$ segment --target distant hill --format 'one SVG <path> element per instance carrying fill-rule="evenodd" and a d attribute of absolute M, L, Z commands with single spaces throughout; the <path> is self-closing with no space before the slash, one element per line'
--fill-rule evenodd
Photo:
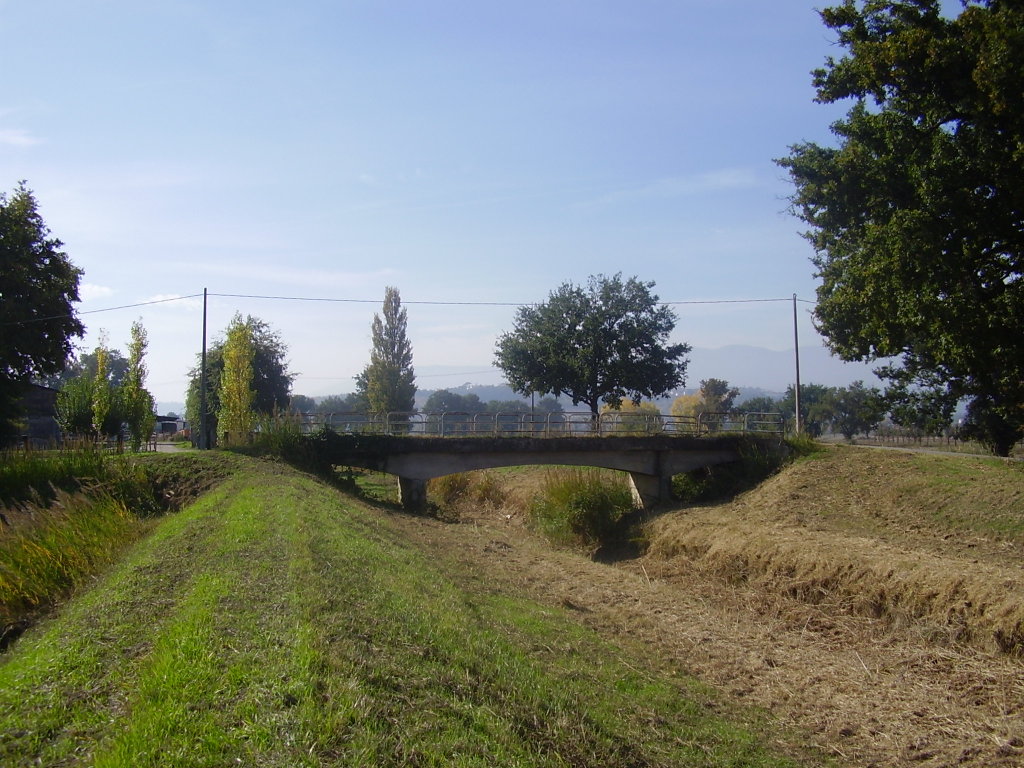
<path fill-rule="evenodd" d="M 676 396 L 696 392 L 701 380 L 712 378 L 724 379 L 731 385 L 740 389 L 739 403 L 754 397 L 767 396 L 778 399 L 795 380 L 795 363 L 793 350 L 777 350 L 741 345 L 732 345 L 718 348 L 696 348 L 691 351 L 685 386 L 656 401 L 661 410 L 667 412 Z M 881 383 L 871 370 L 876 364 L 846 363 L 833 356 L 822 346 L 800 347 L 801 382 L 844 387 L 856 380 L 862 380 L 871 387 Z M 424 388 L 418 390 L 415 399 L 416 407 L 421 409 L 433 392 L 443 389 L 463 395 L 475 394 L 483 401 L 530 400 L 514 393 L 505 383 L 494 383 L 502 377 L 500 371 L 480 375 L 489 383 L 466 382 L 455 386 Z M 558 399 L 565 410 L 585 410 L 585 406 L 573 406 L 569 398 L 563 397 Z"/>
<path fill-rule="evenodd" d="M 180 416 L 184 414 L 185 404 L 181 402 L 165 401 L 156 402 L 156 410 L 159 415 L 166 415 L 172 412 Z"/>
<path fill-rule="evenodd" d="M 753 346 L 734 345 L 713 349 L 696 348 L 691 352 L 686 385 L 696 387 L 701 379 L 714 378 L 724 379 L 734 386 L 744 388 L 758 388 L 774 392 L 782 392 L 795 382 L 795 363 L 793 350 L 772 350 Z M 871 371 L 878 364 L 848 363 L 832 356 L 824 346 L 800 347 L 801 383 L 812 383 L 830 386 L 846 386 L 859 379 L 870 385 L 879 385 L 879 380 Z"/>

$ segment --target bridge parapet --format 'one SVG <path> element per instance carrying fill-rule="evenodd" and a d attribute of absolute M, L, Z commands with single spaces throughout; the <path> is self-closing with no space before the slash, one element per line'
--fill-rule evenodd
<path fill-rule="evenodd" d="M 323 427 L 345 434 L 369 434 L 454 437 L 477 436 L 522 436 L 542 438 L 592 436 L 649 436 L 662 435 L 676 437 L 722 434 L 754 434 L 783 435 L 785 425 L 782 415 L 777 413 L 705 413 L 694 416 L 685 416 L 639 411 L 624 412 L 608 411 L 596 415 L 587 411 L 551 413 L 392 412 L 384 414 L 369 414 L 358 412 L 344 412 L 302 415 L 302 426 L 308 433 Z"/>

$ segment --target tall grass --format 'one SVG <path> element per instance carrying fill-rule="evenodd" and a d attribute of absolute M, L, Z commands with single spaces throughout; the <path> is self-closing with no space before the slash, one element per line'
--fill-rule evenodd
<path fill-rule="evenodd" d="M 90 445 L 50 451 L 0 451 L 0 506 L 11 506 L 30 501 L 49 503 L 55 500 L 58 491 L 71 492 L 78 490 L 87 482 L 103 479 L 110 458 L 102 451 Z"/>
<path fill-rule="evenodd" d="M 625 475 L 609 471 L 589 469 L 559 469 L 548 472 L 541 490 L 532 502 L 529 512 L 530 520 L 534 527 L 553 543 L 561 545 L 578 546 L 593 551 L 609 542 L 622 518 L 634 509 L 633 495 Z"/>
<path fill-rule="evenodd" d="M 123 456 L 109 455 L 88 445 L 77 449 L 26 453 L 10 452 L 0 457 L 0 542 L 0 649 L 21 631 L 40 608 L 62 599 L 70 590 L 114 561 L 123 546 L 144 530 L 139 519 L 159 513 L 165 504 L 156 492 L 152 467 Z"/>
<path fill-rule="evenodd" d="M 109 494 L 92 497 L 58 492 L 55 501 L 47 507 L 28 506 L 10 518 L 8 528 L 0 539 L 0 648 L 20 632 L 35 611 L 59 599 L 84 580 L 114 561 L 123 545 L 134 539 L 142 528 L 138 518 L 130 513 L 124 503 Z"/>
<path fill-rule="evenodd" d="M 486 471 L 468 473 L 458 473 L 432 479 L 428 483 L 428 497 L 441 513 L 457 515 L 464 506 L 498 508 L 506 501 L 506 491 L 494 473 Z"/>

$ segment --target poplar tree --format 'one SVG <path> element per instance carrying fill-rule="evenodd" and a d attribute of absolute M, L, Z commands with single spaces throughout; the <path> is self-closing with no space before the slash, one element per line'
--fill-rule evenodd
<path fill-rule="evenodd" d="M 112 410 L 114 398 L 114 391 L 110 379 L 108 360 L 109 356 L 107 335 L 104 330 L 100 335 L 100 339 L 95 351 L 97 367 L 92 394 L 92 422 L 93 432 L 100 435 L 108 434 L 108 417 Z"/>
<path fill-rule="evenodd" d="M 252 432 L 256 417 L 254 409 L 255 399 L 253 380 L 255 349 L 252 329 L 237 312 L 227 329 L 223 350 L 223 371 L 220 381 L 220 412 L 218 422 L 218 437 L 225 441 L 228 434 L 247 435 Z"/>
<path fill-rule="evenodd" d="M 148 372 L 144 359 L 145 353 L 148 346 L 148 336 L 141 322 L 137 321 L 132 324 L 130 341 L 128 347 L 128 363 L 124 381 L 121 387 L 121 396 L 129 432 L 132 451 L 138 451 L 142 443 L 151 433 L 155 423 L 154 398 L 144 385 Z"/>
<path fill-rule="evenodd" d="M 383 305 L 383 317 L 375 314 L 371 327 L 372 345 L 370 362 L 357 378 L 357 393 L 365 395 L 371 413 L 409 412 L 413 410 L 416 389 L 414 370 L 412 364 L 412 347 L 407 335 L 407 311 L 402 307 L 398 288 L 386 287 Z"/>
<path fill-rule="evenodd" d="M 257 317 L 245 316 L 244 324 L 248 327 L 253 344 L 253 362 L 252 387 L 255 393 L 252 409 L 260 416 L 287 409 L 293 374 L 288 372 L 287 347 L 282 340 L 279 332 L 272 329 L 269 324 Z M 219 434 L 218 423 L 221 416 L 221 380 L 225 365 L 224 354 L 225 338 L 221 336 L 213 342 L 207 353 L 206 377 L 207 381 L 206 399 L 208 424 L 211 432 Z M 186 419 L 194 428 L 196 435 L 201 421 L 201 389 L 202 373 L 198 354 L 197 364 L 189 373 L 190 380 L 186 395 Z"/>

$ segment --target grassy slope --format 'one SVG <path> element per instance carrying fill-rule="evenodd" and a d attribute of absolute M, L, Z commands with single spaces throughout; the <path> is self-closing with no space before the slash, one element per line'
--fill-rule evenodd
<path fill-rule="evenodd" d="M 1024 464 L 996 459 L 834 447 L 789 467 L 755 489 L 728 503 L 683 510 L 657 520 L 652 526 L 648 558 L 682 570 L 692 566 L 734 582 L 752 583 L 769 593 L 830 607 L 835 610 L 917 625 L 938 638 L 1024 654 L 1024 572 L 1020 567 L 1024 544 Z"/>
<path fill-rule="evenodd" d="M 933 546 L 946 553 L 966 537 L 978 537 L 978 546 L 984 541 L 1024 548 L 1024 463 L 977 457 L 835 446 L 799 462 L 749 495 L 748 507 L 760 507 L 775 518 L 814 523 L 817 527 L 872 536 L 886 541 L 901 542 L 909 539 L 917 546 Z"/>
<path fill-rule="evenodd" d="M 707 691 L 653 671 L 645 661 L 608 644 L 561 614 L 520 599 L 458 581 L 393 536 L 380 513 L 364 511 L 333 490 L 274 465 L 243 461 L 243 468 L 198 502 L 165 520 L 104 578 L 18 642 L 0 663 L 0 765 L 169 766 L 173 765 L 686 765 L 771 766 L 792 764 L 763 750 L 754 736 L 712 712 Z"/>

